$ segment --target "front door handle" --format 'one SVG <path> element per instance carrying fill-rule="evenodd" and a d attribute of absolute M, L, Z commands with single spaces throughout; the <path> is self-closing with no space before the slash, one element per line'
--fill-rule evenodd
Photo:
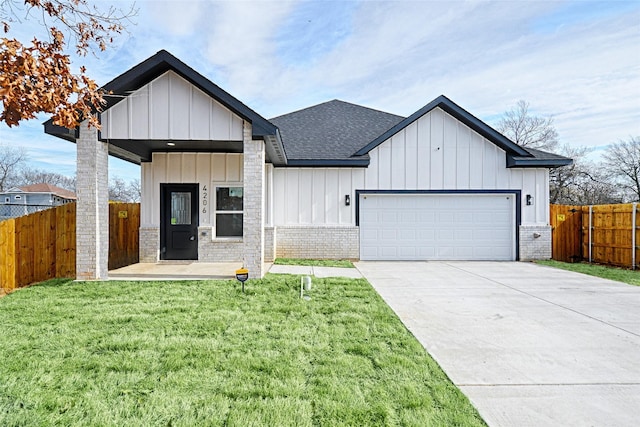
<path fill-rule="evenodd" d="M 190 241 L 194 241 L 195 240 L 195 236 L 191 236 L 190 239 Z"/>

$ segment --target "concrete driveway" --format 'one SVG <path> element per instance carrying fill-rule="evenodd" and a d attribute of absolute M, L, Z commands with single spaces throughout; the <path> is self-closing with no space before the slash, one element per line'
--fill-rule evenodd
<path fill-rule="evenodd" d="M 490 426 L 630 426 L 640 425 L 640 288 L 584 275 L 528 263 L 510 262 L 358 262 L 357 267 L 454 382 L 469 398 Z"/>

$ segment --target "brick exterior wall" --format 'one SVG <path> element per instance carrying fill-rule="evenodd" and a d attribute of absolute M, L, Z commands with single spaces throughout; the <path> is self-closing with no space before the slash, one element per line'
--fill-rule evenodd
<path fill-rule="evenodd" d="M 243 261 L 243 252 L 244 247 L 242 239 L 216 240 L 212 240 L 212 227 L 198 227 L 198 261 L 203 262 L 238 262 Z"/>
<path fill-rule="evenodd" d="M 265 243 L 264 258 L 264 262 L 273 262 L 275 259 L 276 250 L 275 231 L 275 227 L 265 227 L 264 232 Z"/>
<path fill-rule="evenodd" d="M 76 189 L 77 197 L 76 242 L 76 279 L 81 280 L 103 280 L 108 279 L 109 225 L 108 186 L 108 144 L 98 141 L 98 134 L 97 129 L 88 127 L 86 120 L 79 127 L 79 137 L 76 141 L 77 145 L 77 185 Z"/>
<path fill-rule="evenodd" d="M 552 239 L 551 234 L 552 230 L 551 226 L 533 225 L 520 226 L 519 231 L 520 261 L 550 259 L 552 255 Z"/>
<path fill-rule="evenodd" d="M 157 263 L 159 259 L 160 231 L 159 227 L 140 227 L 139 232 L 139 263 Z"/>
<path fill-rule="evenodd" d="M 243 200 L 243 208 L 244 212 L 243 219 L 243 266 L 249 270 L 249 278 L 261 278 L 264 274 L 264 211 L 265 183 L 264 173 L 265 153 L 264 140 L 252 140 L 252 125 L 244 121 L 243 136 L 243 154 L 244 170 L 243 183 L 244 187 Z"/>
<path fill-rule="evenodd" d="M 337 259 L 359 259 L 359 228 L 354 226 L 278 226 L 275 233 L 276 239 L 276 256 L 288 258 Z"/>

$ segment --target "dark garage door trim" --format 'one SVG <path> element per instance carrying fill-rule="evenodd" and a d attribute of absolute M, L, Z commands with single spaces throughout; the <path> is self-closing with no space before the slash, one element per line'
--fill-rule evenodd
<path fill-rule="evenodd" d="M 516 196 L 515 205 L 516 213 L 515 224 L 515 259 L 520 261 L 519 254 L 519 229 L 521 222 L 521 190 L 496 189 L 494 190 L 355 190 L 356 227 L 360 227 L 360 196 L 367 194 L 395 194 L 399 195 L 406 194 L 421 194 L 448 195 L 491 194 L 512 194 Z"/>

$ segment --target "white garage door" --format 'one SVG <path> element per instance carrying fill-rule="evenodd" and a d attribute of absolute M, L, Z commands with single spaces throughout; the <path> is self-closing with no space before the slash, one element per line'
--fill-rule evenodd
<path fill-rule="evenodd" d="M 359 202 L 360 256 L 362 260 L 515 260 L 515 195 L 511 194 L 361 194 Z"/>

